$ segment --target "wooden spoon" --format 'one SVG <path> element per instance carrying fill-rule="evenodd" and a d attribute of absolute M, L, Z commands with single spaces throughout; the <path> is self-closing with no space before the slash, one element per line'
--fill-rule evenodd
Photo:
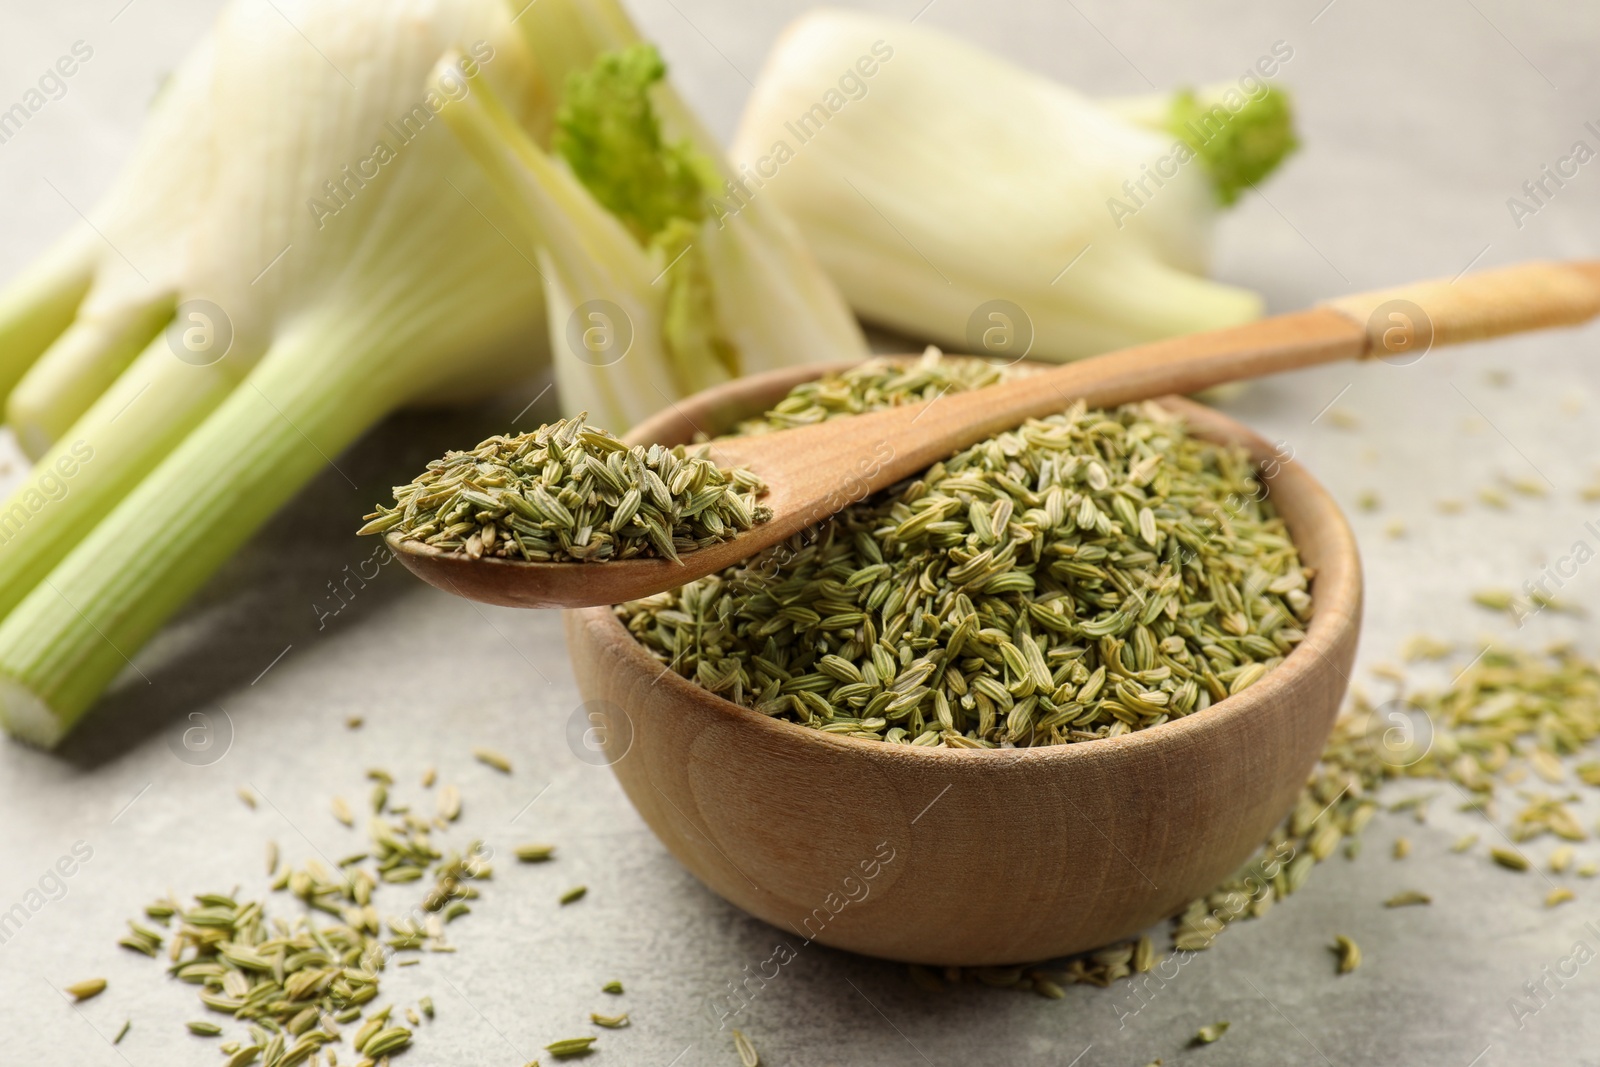
<path fill-rule="evenodd" d="M 746 466 L 766 481 L 773 518 L 727 541 L 688 553 L 677 563 L 657 558 L 589 563 L 530 563 L 491 557 L 475 560 L 390 534 L 387 541 L 408 569 L 432 585 L 467 598 L 500 605 L 534 608 L 598 606 L 639 599 L 741 562 L 870 494 L 913 475 L 945 457 L 1033 418 L 1059 412 L 1081 398 L 1092 407 L 1105 407 L 1342 360 L 1376 357 L 1401 364 L 1418 361 L 1434 346 L 1586 321 L 1600 312 L 1600 260 L 1565 263 L 1534 263 L 1337 299 L 1322 306 L 1231 328 L 1143 345 L 931 401 L 763 435 L 716 441 L 710 456 L 723 467 Z"/>

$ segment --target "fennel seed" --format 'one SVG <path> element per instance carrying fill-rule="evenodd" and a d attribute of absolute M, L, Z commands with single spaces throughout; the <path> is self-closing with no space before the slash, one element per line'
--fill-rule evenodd
<path fill-rule="evenodd" d="M 377 506 L 358 533 L 368 535 L 389 533 L 474 559 L 487 556 L 537 562 L 598 562 L 648 557 L 679 559 L 680 554 L 723 541 L 771 517 L 771 509 L 756 502 L 766 488 L 754 474 L 742 469 L 724 470 L 705 457 L 706 449 L 629 446 L 611 434 L 591 426 L 581 414 L 522 435 L 491 437 L 469 451 L 447 453 L 408 485 L 394 488 L 395 507 Z"/>
<path fill-rule="evenodd" d="M 555 846 L 542 844 L 524 844 L 516 847 L 515 854 L 521 862 L 543 862 L 548 860 L 552 857 Z"/>
<path fill-rule="evenodd" d="M 1490 849 L 1490 855 L 1494 862 L 1507 869 L 1519 872 L 1526 872 L 1530 867 L 1529 861 L 1521 853 L 1509 848 L 1495 846 Z"/>
<path fill-rule="evenodd" d="M 1337 957 L 1337 974 L 1346 974 L 1352 972 L 1358 968 L 1362 961 L 1361 950 L 1354 940 L 1344 935 L 1337 935 L 1332 949 Z"/>
<path fill-rule="evenodd" d="M 738 566 L 616 609 L 623 623 L 655 658 L 701 686 L 749 708 L 829 733 L 917 746 L 983 748 L 1061 744 L 1129 733 L 1199 711 L 1256 683 L 1300 642 L 1311 613 L 1309 576 L 1244 451 L 1191 438 L 1180 420 L 1152 403 L 1091 412 L 1082 403 L 971 447 Z M 922 400 L 999 381 L 1003 374 L 982 362 L 929 355 L 914 363 L 878 359 L 800 386 L 741 433 L 759 433 Z"/>
<path fill-rule="evenodd" d="M 513 767 L 509 758 L 495 750 L 479 747 L 472 750 L 473 757 L 480 762 L 504 774 L 513 774 Z"/>
<path fill-rule="evenodd" d="M 616 995 L 620 995 L 624 993 L 624 989 L 623 984 L 619 981 L 614 980 L 607 983 L 602 987 L 602 991 L 608 994 Z"/>
<path fill-rule="evenodd" d="M 1219 1040 L 1228 1029 L 1231 1024 L 1226 1021 L 1219 1021 L 1200 1028 L 1190 1043 L 1196 1045 L 1206 1045 L 1214 1043 Z"/>
<path fill-rule="evenodd" d="M 84 1001 L 99 995 L 107 988 L 107 981 L 101 977 L 80 981 L 64 987 L 64 991 L 73 997 L 75 1001 Z"/>
<path fill-rule="evenodd" d="M 596 1042 L 597 1038 L 592 1036 L 557 1040 L 545 1046 L 546 1050 L 550 1052 L 555 1058 L 564 1058 L 585 1055 L 592 1051 L 591 1046 Z"/>
<path fill-rule="evenodd" d="M 588 887 L 580 885 L 572 888 L 563 893 L 559 899 L 560 905 L 566 905 L 578 901 L 586 895 Z"/>
<path fill-rule="evenodd" d="M 1407 906 L 1428 905 L 1432 904 L 1432 898 L 1428 894 L 1415 890 L 1405 890 L 1385 900 L 1383 905 L 1387 908 L 1394 908 Z"/>
<path fill-rule="evenodd" d="M 591 1013 L 590 1017 L 592 1024 L 609 1029 L 620 1029 L 630 1025 L 629 1016 L 625 1013 L 613 1016 L 596 1013 Z"/>
<path fill-rule="evenodd" d="M 759 1054 L 746 1034 L 738 1029 L 732 1029 L 732 1036 L 735 1049 L 740 1061 L 741 1067 L 760 1067 L 760 1061 Z"/>

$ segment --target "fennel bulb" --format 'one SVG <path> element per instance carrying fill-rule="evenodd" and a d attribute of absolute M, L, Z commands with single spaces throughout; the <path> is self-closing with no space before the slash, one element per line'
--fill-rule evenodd
<path fill-rule="evenodd" d="M 665 67 L 653 46 L 620 36 L 589 67 L 570 67 L 557 117 L 552 156 L 523 131 L 487 87 L 479 86 L 445 118 L 490 177 L 531 239 L 539 241 L 553 363 L 565 406 L 588 412 L 598 425 L 628 427 L 673 400 L 745 374 L 798 363 L 865 358 L 869 351 L 850 309 L 772 203 L 728 221 L 711 210 L 732 175 L 695 125 L 671 139 L 664 126 L 685 114 L 664 83 Z"/>
<path fill-rule="evenodd" d="M 25 278 L 6 300 L 0 361 L 15 366 L 37 358 L 12 399 L 27 395 L 37 428 L 57 437 L 26 484 L 0 506 L 0 723 L 25 740 L 53 745 L 155 631 L 284 501 L 375 421 L 401 404 L 490 391 L 543 364 L 541 291 L 529 262 L 479 212 L 493 212 L 493 194 L 435 115 L 450 103 L 429 91 L 425 81 L 443 51 L 467 48 L 472 70 L 501 85 L 520 110 L 547 106 L 509 12 L 496 0 L 234 0 L 159 99 L 134 163 L 95 217 L 107 240 L 74 241 L 49 268 Z M 50 339 L 73 292 L 86 293 L 77 321 Z M 159 311 L 208 301 L 171 331 Z M 148 313 L 99 315 L 100 307 L 150 309 Z M 70 466 L 66 492 L 53 491 Z"/>
<path fill-rule="evenodd" d="M 0 506 L 0 727 L 34 744 L 55 745 L 154 633 L 279 506 L 377 420 L 399 406 L 486 395 L 547 364 L 546 336 L 557 340 L 557 371 L 568 412 L 591 406 L 619 429 L 713 379 L 798 360 L 846 358 L 866 351 L 848 307 L 773 204 L 734 227 L 708 223 L 703 203 L 682 197 L 655 233 L 630 214 L 637 192 L 603 208 L 595 193 L 547 155 L 565 87 L 606 53 L 639 41 L 614 0 L 234 0 L 159 97 L 130 166 L 85 226 L 0 295 L 0 392 L 9 391 L 8 416 L 39 461 L 28 481 Z M 566 135 L 627 114 L 662 122 L 686 143 L 640 140 L 612 177 L 681 159 L 699 190 L 731 173 L 718 149 L 662 78 L 657 60 L 594 81 L 589 120 L 569 108 Z M 591 349 L 568 341 L 581 304 L 598 299 L 626 305 L 641 342 L 616 368 L 584 362 Z M 442 126 L 479 130 L 487 171 Z M 551 163 L 529 206 L 527 158 Z M 694 267 L 666 283 L 668 251 Z"/>
<path fill-rule="evenodd" d="M 862 317 L 950 347 L 1063 361 L 1167 336 L 1237 324 L 1259 316 L 1263 305 L 1257 293 L 1204 279 L 1215 215 L 1244 185 L 1263 178 L 1295 144 L 1285 96 L 1275 89 L 1198 99 L 1186 94 L 1106 106 L 937 31 L 859 13 L 824 10 L 803 16 L 780 38 L 755 87 L 731 151 L 746 183 L 724 208 L 733 214 L 770 200 L 784 208 Z M 985 332 L 998 328 L 1028 335 L 1023 347 L 990 346 Z M 1208 110 L 1223 99 L 1228 104 L 1217 117 Z"/>

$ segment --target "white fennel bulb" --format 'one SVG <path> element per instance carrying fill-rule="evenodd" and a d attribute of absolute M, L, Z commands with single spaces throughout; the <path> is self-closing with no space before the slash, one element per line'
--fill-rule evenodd
<path fill-rule="evenodd" d="M 774 200 L 792 219 L 862 317 L 962 351 L 981 346 L 984 332 L 996 326 L 1026 336 L 1029 356 L 1060 361 L 1144 341 L 1247 321 L 1263 310 L 1258 294 L 1204 278 L 1216 216 L 1244 185 L 1261 179 L 1294 145 L 1286 97 L 1255 79 L 1260 89 L 1105 105 L 935 30 L 858 13 L 824 10 L 805 15 L 782 35 L 757 82 L 730 153 L 746 179 L 742 195 L 728 200 L 728 211 Z"/>

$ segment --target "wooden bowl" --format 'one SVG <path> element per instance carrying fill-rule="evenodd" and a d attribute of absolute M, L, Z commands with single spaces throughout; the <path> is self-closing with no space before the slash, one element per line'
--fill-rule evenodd
<path fill-rule="evenodd" d="M 1303 642 L 1259 683 L 1198 713 L 1124 736 L 1062 746 L 1001 750 L 920 748 L 831 735 L 764 716 L 704 690 L 666 668 L 630 636 L 608 607 L 568 611 L 565 630 L 586 712 L 604 739 L 603 754 L 642 817 L 674 855 L 711 891 L 795 937 L 879 957 L 937 965 L 996 965 L 1047 959 L 1105 945 L 1174 914 L 1238 869 L 1289 811 L 1323 748 L 1346 687 L 1357 642 L 1362 593 L 1357 545 L 1337 505 L 1299 464 L 1280 460 L 1267 484 L 1313 576 L 1314 615 Z M 690 398 L 635 429 L 632 440 L 684 443 L 699 429 L 714 434 L 761 410 L 822 369 L 810 366 L 744 379 Z M 1187 400 L 1161 401 L 1184 413 L 1197 436 L 1242 443 L 1261 463 L 1278 458 L 1269 444 L 1234 421 Z"/>

